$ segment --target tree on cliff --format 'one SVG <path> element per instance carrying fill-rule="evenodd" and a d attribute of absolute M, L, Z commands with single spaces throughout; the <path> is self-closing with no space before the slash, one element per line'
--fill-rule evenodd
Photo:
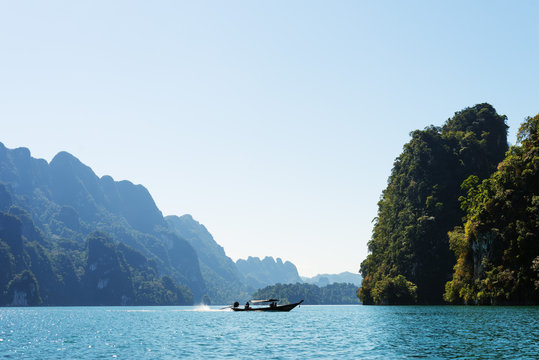
<path fill-rule="evenodd" d="M 519 144 L 511 148 L 506 157 L 492 176 L 482 182 L 475 176 L 470 177 L 462 184 L 467 196 L 461 199 L 462 208 L 467 212 L 464 228 L 458 227 L 450 233 L 450 246 L 458 258 L 454 270 L 453 278 L 446 286 L 445 299 L 453 303 L 504 304 L 539 304 L 539 114 L 532 118 L 528 118 L 520 127 L 517 137 Z"/>
<path fill-rule="evenodd" d="M 443 302 L 444 285 L 450 278 L 455 259 L 449 248 L 448 231 L 460 224 L 464 212 L 459 208 L 458 198 L 463 195 L 460 185 L 471 174 L 483 179 L 490 175 L 502 159 L 507 149 L 507 135 L 506 116 L 498 115 L 491 105 L 484 103 L 459 111 L 441 127 L 432 126 L 411 132 L 412 140 L 404 146 L 403 153 L 396 159 L 387 185 L 378 204 L 378 215 L 376 219 L 372 237 L 368 244 L 370 253 L 360 267 L 364 280 L 358 295 L 364 304 L 408 304 L 417 302 L 423 304 L 435 304 Z"/>

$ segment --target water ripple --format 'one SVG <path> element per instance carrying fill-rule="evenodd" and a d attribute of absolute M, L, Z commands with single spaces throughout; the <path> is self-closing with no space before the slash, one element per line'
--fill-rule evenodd
<path fill-rule="evenodd" d="M 403 358 L 483 359 L 496 358 L 536 358 L 539 353 L 539 307 L 374 307 L 356 306 L 303 306 L 288 313 L 239 313 L 211 308 L 181 307 L 146 307 L 0 308 L 0 357 L 22 359 L 46 358 L 51 359 L 75 358 L 80 359 L 175 359 L 179 358 L 236 359 L 263 358 L 267 359 L 336 358 L 398 359 Z"/>

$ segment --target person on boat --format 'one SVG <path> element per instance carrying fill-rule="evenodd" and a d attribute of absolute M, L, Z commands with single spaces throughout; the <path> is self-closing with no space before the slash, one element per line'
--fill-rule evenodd
<path fill-rule="evenodd" d="M 233 307 L 235 308 L 239 307 L 239 303 L 237 300 L 235 303 L 234 301 Z"/>
<path fill-rule="evenodd" d="M 275 308 L 276 307 L 276 303 L 275 302 L 271 302 L 270 305 L 271 308 Z"/>
<path fill-rule="evenodd" d="M 248 301 L 247 301 L 245 305 L 245 309 L 249 309 L 250 307 L 250 305 Z"/>

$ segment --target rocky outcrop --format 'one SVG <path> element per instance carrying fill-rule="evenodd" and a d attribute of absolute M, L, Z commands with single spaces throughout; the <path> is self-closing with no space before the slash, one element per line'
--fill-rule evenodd
<path fill-rule="evenodd" d="M 123 257 L 116 249 L 110 237 L 103 233 L 95 232 L 88 239 L 88 253 L 87 264 L 83 281 L 83 290 L 86 295 L 86 300 L 88 305 L 128 305 L 134 298 L 131 275 Z"/>
<path fill-rule="evenodd" d="M 295 265 L 289 261 L 283 262 L 281 258 L 266 257 L 262 260 L 257 257 L 248 257 L 248 260 L 239 259 L 236 263 L 238 269 L 244 276 L 249 285 L 257 289 L 278 283 L 287 284 L 302 282 Z"/>
<path fill-rule="evenodd" d="M 14 278 L 9 284 L 7 290 L 8 305 L 13 306 L 36 306 L 41 304 L 42 302 L 39 292 L 39 287 L 36 279 L 33 273 L 29 270 L 25 270 Z"/>

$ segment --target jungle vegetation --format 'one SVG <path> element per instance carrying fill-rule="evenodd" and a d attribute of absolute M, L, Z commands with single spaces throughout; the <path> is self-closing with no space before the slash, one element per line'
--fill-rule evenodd
<path fill-rule="evenodd" d="M 510 148 L 505 158 L 490 177 L 482 181 L 473 174 L 463 182 L 462 188 L 466 193 L 461 199 L 461 207 L 466 213 L 463 226 L 459 226 L 449 233 L 449 245 L 457 258 L 452 280 L 446 284 L 444 297 L 449 303 L 480 304 L 539 304 L 539 114 L 532 118 L 528 118 L 520 127 L 517 137 L 518 143 Z"/>
<path fill-rule="evenodd" d="M 0 142 L 0 305 L 184 305 L 196 302 L 223 304 L 239 299 L 245 299 L 258 287 L 253 287 L 205 227 L 189 215 L 164 217 L 146 188 L 127 181 L 116 181 L 110 176 L 99 177 L 87 166 L 67 152 L 60 152 L 50 162 L 32 157 L 27 148 L 8 149 Z M 282 262 L 274 269 L 277 275 L 274 280 L 286 280 L 291 269 L 297 277 L 296 266 L 287 267 Z M 261 266 L 251 269 L 255 275 L 267 270 Z"/>
<path fill-rule="evenodd" d="M 283 303 L 294 303 L 303 300 L 305 305 L 325 305 L 348 304 L 360 304 L 356 295 L 357 290 L 357 286 L 350 283 L 335 283 L 322 287 L 312 284 L 301 283 L 289 284 L 282 284 L 278 283 L 258 290 L 252 296 L 253 299 L 264 299 L 277 298 Z"/>
<path fill-rule="evenodd" d="M 9 214 L 0 212 L 0 260 L 2 265 L 0 275 L 0 305 L 34 306 L 39 305 L 173 305 L 193 303 L 193 296 L 189 288 L 180 284 L 169 276 L 160 276 L 155 261 L 150 261 L 138 251 L 122 243 L 115 244 L 108 234 L 100 232 L 92 232 L 83 243 L 70 240 L 48 241 L 29 219 L 28 213 L 17 207 L 12 207 Z M 31 232 L 35 236 L 30 239 L 22 234 Z M 20 217 L 26 219 L 21 222 Z"/>
<path fill-rule="evenodd" d="M 537 255 L 537 214 L 534 209 L 537 193 L 537 176 L 532 149 L 534 130 L 533 119 L 526 122 L 519 136 L 523 145 L 511 148 L 508 154 L 506 117 L 498 114 L 491 105 L 484 103 L 459 111 L 441 127 L 433 126 L 411 132 L 412 139 L 405 145 L 402 153 L 395 161 L 387 186 L 380 199 L 372 237 L 368 244 L 370 253 L 360 268 L 364 280 L 358 295 L 364 304 L 440 304 L 447 300 L 455 303 L 480 301 L 485 303 L 492 293 L 483 292 L 477 283 L 498 275 L 497 285 L 511 271 L 523 268 L 522 285 L 515 285 L 521 301 L 535 291 L 529 286 L 532 276 L 532 261 Z M 512 225 L 502 230 L 493 230 L 496 223 L 509 222 L 501 209 L 512 215 Z M 489 213 L 490 225 L 484 224 Z M 523 249 L 530 252 L 522 258 Z M 528 214 L 516 219 L 516 214 Z M 495 245 L 486 246 L 489 240 Z M 492 212 L 495 203 L 499 207 Z M 509 198 L 515 201 L 508 204 Z"/>

